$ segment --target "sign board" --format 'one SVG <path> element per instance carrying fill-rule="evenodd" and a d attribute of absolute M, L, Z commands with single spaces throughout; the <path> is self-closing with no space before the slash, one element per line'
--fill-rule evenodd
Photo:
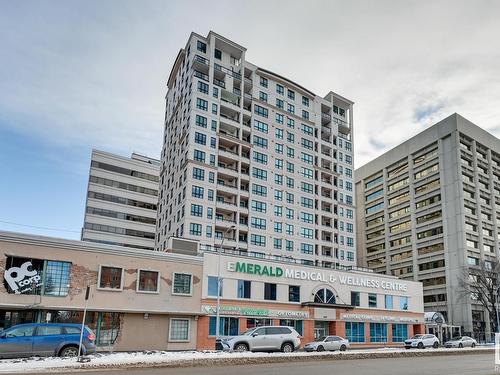
<path fill-rule="evenodd" d="M 248 316 L 267 317 L 273 317 L 286 319 L 291 318 L 301 318 L 299 319 L 309 318 L 309 313 L 306 311 L 282 310 L 274 310 L 262 308 L 245 307 L 233 306 L 220 306 L 220 314 L 223 315 Z M 209 306 L 205 305 L 201 307 L 203 312 L 209 314 L 216 314 L 217 310 L 215 306 Z"/>
<path fill-rule="evenodd" d="M 422 323 L 425 321 L 421 318 L 416 317 L 398 316 L 375 315 L 365 314 L 345 313 L 341 315 L 341 319 L 345 321 L 360 321 L 383 322 L 408 323 Z"/>
<path fill-rule="evenodd" d="M 7 283 L 12 291 L 16 294 L 20 294 L 28 292 L 37 287 L 42 286 L 41 276 L 37 270 L 34 270 L 31 261 L 27 261 L 19 267 L 11 267 L 5 270 L 4 274 L 4 278 Z"/>
<path fill-rule="evenodd" d="M 300 280 L 317 281 L 325 283 L 344 285 L 391 291 L 406 292 L 408 289 L 408 285 L 397 280 L 382 280 L 368 276 L 350 275 L 338 275 L 321 271 L 311 270 L 304 270 L 288 268 L 275 265 L 263 265 L 249 262 L 231 261 L 227 263 L 227 270 L 231 272 L 262 276 Z"/>

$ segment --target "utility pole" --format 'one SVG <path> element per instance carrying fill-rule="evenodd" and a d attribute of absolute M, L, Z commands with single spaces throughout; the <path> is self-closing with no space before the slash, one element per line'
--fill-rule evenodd
<path fill-rule="evenodd" d="M 84 362 L 84 361 L 81 355 L 82 353 L 82 346 L 83 336 L 85 328 L 85 321 L 86 317 L 87 307 L 90 291 L 90 286 L 91 285 L 87 284 L 85 295 L 85 302 L 83 315 L 81 329 L 79 344 L 77 362 Z"/>
<path fill-rule="evenodd" d="M 218 250 L 217 278 L 217 293 L 216 316 L 216 333 L 215 350 L 222 350 L 222 347 L 220 335 L 220 293 L 221 277 L 220 273 L 221 259 L 221 255 L 223 244 L 225 239 L 225 235 L 236 227 L 235 225 L 231 225 L 223 234 L 221 244 Z"/>

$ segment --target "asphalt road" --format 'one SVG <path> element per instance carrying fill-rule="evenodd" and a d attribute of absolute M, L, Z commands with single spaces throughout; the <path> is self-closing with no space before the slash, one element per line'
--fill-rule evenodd
<path fill-rule="evenodd" d="M 500 374 L 500 369 L 495 370 L 494 359 L 494 353 L 484 354 L 450 356 L 442 356 L 403 358 L 393 358 L 362 360 L 344 360 L 282 363 L 255 365 L 249 365 L 185 368 L 155 368 L 145 369 L 81 371 L 77 373 L 92 375 L 106 373 L 110 375 L 314 375 L 318 374 L 367 375 L 390 375 L 394 374 L 401 375 L 458 375 L 463 374 L 467 375 Z M 74 375 L 76 371 L 62 374 L 66 375 Z"/>

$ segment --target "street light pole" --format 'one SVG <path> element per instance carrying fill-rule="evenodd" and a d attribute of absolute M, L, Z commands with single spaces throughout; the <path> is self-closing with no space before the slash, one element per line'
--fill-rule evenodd
<path fill-rule="evenodd" d="M 216 316 L 216 331 L 215 350 L 222 350 L 220 335 L 220 292 L 221 276 L 220 272 L 221 260 L 221 255 L 223 244 L 225 239 L 225 235 L 232 230 L 235 229 L 235 225 L 233 225 L 226 229 L 226 230 L 223 234 L 221 243 L 219 248 L 217 251 L 218 255 L 217 268 L 217 293 Z"/>
<path fill-rule="evenodd" d="M 497 287 L 495 295 L 495 309 L 496 313 L 497 329 L 497 333 L 500 333 L 500 320 L 498 306 L 498 295 L 500 291 L 500 286 L 498 287 Z"/>

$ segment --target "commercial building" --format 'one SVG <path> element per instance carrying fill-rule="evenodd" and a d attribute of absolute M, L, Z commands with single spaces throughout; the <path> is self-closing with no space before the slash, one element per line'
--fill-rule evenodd
<path fill-rule="evenodd" d="M 168 350 L 213 349 L 215 344 L 216 284 L 218 255 L 213 250 L 200 253 L 192 240 L 175 239 L 166 253 L 0 231 L 0 269 L 3 279 L 0 289 L 0 328 L 24 322 L 82 322 L 87 284 L 91 289 L 86 322 L 96 333 L 98 347 L 102 350 Z M 424 331 L 424 320 L 421 283 L 354 269 L 336 270 L 281 261 L 269 257 L 257 258 L 245 253 L 232 253 L 227 250 L 221 256 L 221 335 L 228 336 L 240 334 L 248 328 L 268 324 L 293 325 L 302 336 L 302 344 L 329 333 L 346 336 L 354 346 L 400 345 L 407 337 Z"/>
<path fill-rule="evenodd" d="M 403 341 L 414 334 L 424 333 L 424 321 L 422 291 L 421 283 L 359 270 L 327 270 L 323 267 L 309 266 L 291 262 L 276 261 L 273 257 L 261 258 L 251 257 L 244 253 L 225 252 L 221 256 L 221 266 L 222 286 L 220 290 L 220 335 L 225 336 L 236 335 L 256 326 L 267 325 L 284 325 L 294 327 L 302 336 L 303 344 L 325 335 L 338 335 L 348 338 L 352 346 L 401 346 Z M 216 252 L 205 252 L 202 289 L 202 314 L 198 321 L 198 349 L 214 347 L 216 330 L 217 268 L 218 256 Z"/>
<path fill-rule="evenodd" d="M 154 250 L 159 180 L 159 161 L 134 153 L 128 158 L 98 150 L 92 150 L 91 162 L 84 222 L 81 239 L 85 241 L 151 250 Z"/>
<path fill-rule="evenodd" d="M 442 313 L 450 324 L 462 326 L 465 332 L 472 332 L 480 338 L 489 337 L 491 318 L 483 307 L 469 295 L 465 297 L 460 282 L 468 268 L 483 265 L 487 267 L 498 261 L 500 232 L 500 140 L 459 115 L 454 114 L 356 170 L 358 264 L 379 272 L 395 275 L 408 280 L 419 280 L 424 284 L 424 310 Z"/>
<path fill-rule="evenodd" d="M 161 156 L 160 189 L 157 228 L 156 250 L 166 249 L 171 236 L 194 239 L 207 248 L 219 246 L 224 238 L 223 248 L 261 256 L 270 254 L 278 259 L 292 258 L 304 264 L 330 268 L 349 267 L 356 265 L 355 253 L 353 157 L 353 102 L 333 92 L 321 97 L 289 79 L 248 62 L 245 57 L 247 49 L 211 31 L 205 38 L 192 32 L 185 47 L 179 51 L 168 80 L 163 150 Z"/>
<path fill-rule="evenodd" d="M 0 272 L 4 280 L 0 287 L 0 329 L 24 322 L 62 322 L 81 323 L 85 304 L 86 285 L 91 285 L 86 322 L 96 333 L 99 348 L 121 351 L 150 349 L 167 350 L 184 350 L 196 348 L 197 322 L 201 309 L 202 257 L 165 253 L 107 245 L 6 232 L 0 232 Z"/>

